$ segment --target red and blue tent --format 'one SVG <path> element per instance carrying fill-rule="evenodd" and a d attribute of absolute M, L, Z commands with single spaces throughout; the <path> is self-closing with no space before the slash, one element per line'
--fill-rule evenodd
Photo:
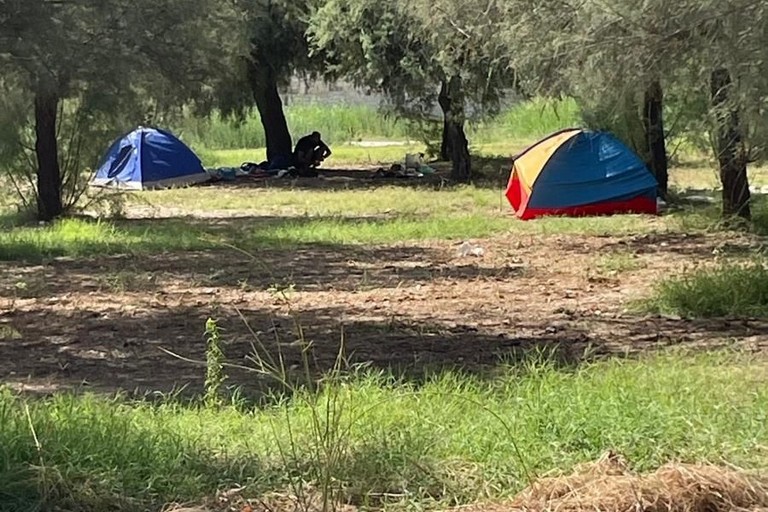
<path fill-rule="evenodd" d="M 515 157 L 506 193 L 508 199 L 519 218 L 527 220 L 546 215 L 577 216 L 600 215 L 623 213 L 657 213 L 657 181 L 642 160 L 630 149 L 610 133 L 589 131 L 578 129 L 570 129 L 555 133 L 538 142 Z"/>

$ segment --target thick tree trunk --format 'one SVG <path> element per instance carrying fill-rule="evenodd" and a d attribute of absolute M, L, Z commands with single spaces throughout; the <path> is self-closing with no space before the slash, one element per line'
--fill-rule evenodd
<path fill-rule="evenodd" d="M 36 137 L 35 150 L 37 162 L 37 207 L 39 220 L 50 221 L 62 215 L 63 210 L 61 189 L 62 185 L 57 142 L 57 121 L 59 98 L 57 94 L 48 92 L 37 92 L 34 102 L 35 110 L 35 131 Z"/>
<path fill-rule="evenodd" d="M 711 91 L 712 105 L 716 115 L 717 123 L 715 138 L 715 147 L 717 155 L 722 186 L 723 216 L 727 217 L 737 215 L 746 219 L 751 219 L 750 202 L 750 193 L 748 181 L 746 153 L 742 136 L 738 109 L 732 102 L 730 91 L 732 84 L 730 72 L 726 69 L 720 68 L 712 72 L 711 79 Z"/>
<path fill-rule="evenodd" d="M 471 159 L 468 147 L 468 141 L 464 132 L 463 123 L 451 121 L 448 127 L 448 136 L 451 149 L 451 159 L 452 165 L 451 178 L 458 182 L 469 182 L 471 178 Z"/>
<path fill-rule="evenodd" d="M 448 84 L 445 80 L 441 82 L 441 88 L 438 97 L 438 102 L 443 114 L 443 122 L 442 137 L 440 151 L 440 161 L 449 161 L 451 158 L 451 150 L 449 134 L 450 131 L 448 119 L 451 108 L 451 100 L 448 91 Z"/>
<path fill-rule="evenodd" d="M 279 94 L 277 83 L 271 71 L 258 71 L 252 70 L 251 84 L 255 102 L 258 110 L 265 134 L 267 149 L 267 159 L 271 160 L 278 155 L 289 155 L 293 152 L 292 140 L 283 109 L 283 104 Z"/>
<path fill-rule="evenodd" d="M 659 80 L 654 80 L 645 91 L 644 99 L 643 120 L 649 158 L 648 164 L 657 179 L 659 195 L 666 200 L 668 189 L 668 161 L 666 149 L 663 116 L 663 91 Z"/>
<path fill-rule="evenodd" d="M 468 182 L 471 178 L 471 160 L 468 148 L 468 142 L 464 130 L 465 110 L 462 79 L 458 76 L 452 76 L 448 84 L 448 95 L 451 107 L 446 111 L 445 128 L 447 132 L 448 143 L 450 148 L 450 157 L 452 164 L 451 179 L 460 182 Z"/>

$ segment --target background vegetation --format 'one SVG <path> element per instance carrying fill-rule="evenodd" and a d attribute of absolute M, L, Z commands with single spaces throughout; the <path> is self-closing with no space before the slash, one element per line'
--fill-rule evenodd
<path fill-rule="evenodd" d="M 102 1 L 0 0 L 0 271 L 7 289 L 0 290 L 0 345 L 15 348 L 23 335 L 14 324 L 23 307 L 43 324 L 57 307 L 45 272 L 75 258 L 95 277 L 88 294 L 115 293 L 121 301 L 153 304 L 142 284 L 153 277 L 136 258 L 133 290 L 126 293 L 127 273 L 103 274 L 98 262 L 127 255 L 170 259 L 181 253 L 219 255 L 221 250 L 278 251 L 290 263 L 297 249 L 382 248 L 417 242 L 423 245 L 501 238 L 507 263 L 515 260 L 515 249 L 548 238 L 589 250 L 589 236 L 639 250 L 598 254 L 584 271 L 589 287 L 615 285 L 618 275 L 644 269 L 637 254 L 690 258 L 692 267 L 660 275 L 651 290 L 626 313 L 675 319 L 764 320 L 768 312 L 768 275 L 763 237 L 768 233 L 766 202 L 755 187 L 768 184 L 764 166 L 768 136 L 768 2 L 751 0 L 612 0 L 604 2 L 417 0 L 246 0 L 106 0 Z M 492 371 L 431 373 L 418 382 L 362 367 L 348 367 L 342 356 L 322 378 L 289 379 L 283 366 L 252 357 L 261 377 L 277 380 L 279 392 L 250 401 L 226 389 L 227 354 L 214 317 L 203 326 L 207 355 L 205 399 L 181 400 L 180 395 L 135 397 L 70 392 L 39 396 L 0 387 L 0 511 L 157 510 L 171 502 L 197 501 L 233 486 L 261 499 L 269 491 L 295 496 L 307 512 L 311 496 L 321 496 L 323 512 L 343 502 L 382 509 L 425 510 L 510 496 L 550 469 L 568 470 L 610 448 L 625 454 L 642 470 L 671 460 L 724 462 L 758 469 L 768 464 L 768 400 L 765 355 L 725 350 L 708 353 L 670 350 L 652 355 L 564 363 L 551 354 L 533 354 L 521 361 L 501 361 Z M 335 148 L 331 163 L 351 167 L 393 164 L 408 152 L 425 151 L 451 168 L 435 186 L 305 189 L 291 186 L 256 188 L 201 187 L 105 197 L 87 190 L 89 175 L 112 139 L 140 124 L 168 126 L 197 151 L 207 166 L 237 166 L 290 153 L 297 137 L 318 129 Z M 661 217 L 551 218 L 525 224 L 512 219 L 502 192 L 512 155 L 550 132 L 573 126 L 612 130 L 642 157 L 659 182 L 659 194 L 671 206 Z M 296 78 L 322 83 L 342 81 L 376 100 L 332 104 L 285 94 Z M 268 290 L 274 300 L 290 305 L 291 282 Z M 669 243 L 688 237 L 698 240 L 697 252 Z M 310 355 L 313 344 L 300 336 L 291 342 Z M 74 311 L 61 314 L 85 337 Z M 727 241 L 749 239 L 748 249 L 732 250 Z M 700 251 L 713 236 L 722 242 L 709 254 Z M 681 323 L 687 330 L 706 329 L 708 324 Z M 31 342 L 57 351 L 46 338 Z M 313 375 L 309 356 L 300 371 Z"/>

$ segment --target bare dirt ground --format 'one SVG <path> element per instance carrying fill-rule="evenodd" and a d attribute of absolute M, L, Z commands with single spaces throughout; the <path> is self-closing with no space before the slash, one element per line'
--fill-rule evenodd
<path fill-rule="evenodd" d="M 477 242 L 485 248 L 484 256 L 458 256 L 455 243 L 412 243 L 386 247 L 312 246 L 293 251 L 262 251 L 256 261 L 240 253 L 227 251 L 193 252 L 145 257 L 95 257 L 89 260 L 57 259 L 43 266 L 0 262 L 0 380 L 30 393 L 80 387 L 101 391 L 167 392 L 183 386 L 194 394 L 202 389 L 204 370 L 200 365 L 169 356 L 167 350 L 191 360 L 204 361 L 204 321 L 210 316 L 220 321 L 229 362 L 248 365 L 254 337 L 244 320 L 273 354 L 279 347 L 290 370 L 298 371 L 301 359 L 299 330 L 312 343 L 317 371 L 327 369 L 334 361 L 343 336 L 349 361 L 397 371 L 409 378 L 419 378 L 426 371 L 443 367 L 484 374 L 504 359 L 516 358 L 535 348 L 553 349 L 564 361 L 609 354 L 631 354 L 673 345 L 707 348 L 736 344 L 759 352 L 768 350 L 768 322 L 730 319 L 699 321 L 641 316 L 626 310 L 632 300 L 646 295 L 657 280 L 695 264 L 710 264 L 719 252 L 750 252 L 756 240 L 722 235 L 667 235 L 612 237 L 566 235 L 502 236 Z M 257 388 L 263 377 L 233 368 L 229 373 L 233 381 Z M 617 270 L 603 263 L 614 257 L 632 262 Z M 274 285 L 293 287 L 286 298 L 268 290 Z"/>

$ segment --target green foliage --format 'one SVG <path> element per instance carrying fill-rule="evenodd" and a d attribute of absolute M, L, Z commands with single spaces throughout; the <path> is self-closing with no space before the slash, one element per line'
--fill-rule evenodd
<path fill-rule="evenodd" d="M 0 142 L 0 171 L 18 168 L 29 164 L 23 161 L 23 144 L 28 137 L 27 131 L 29 127 L 26 121 L 29 115 L 28 108 L 30 100 L 29 95 L 19 87 L 19 83 L 11 77 L 0 78 L 0 87 L 4 92 L 0 97 Z"/>
<path fill-rule="evenodd" d="M 319 508 L 321 512 L 333 512 L 344 499 L 344 484 L 338 477 L 348 462 L 352 452 L 351 433 L 368 413 L 368 404 L 354 401 L 348 389 L 349 383 L 354 381 L 355 369 L 351 367 L 345 358 L 343 337 L 331 369 L 325 372 L 320 382 L 314 381 L 316 356 L 312 343 L 304 337 L 302 326 L 294 315 L 298 339 L 292 342 L 300 346 L 302 357 L 298 378 L 294 377 L 292 369 L 286 366 L 279 339 L 276 356 L 261 341 L 257 334 L 249 360 L 254 365 L 250 368 L 260 376 L 268 378 L 278 384 L 278 390 L 274 395 L 279 402 L 287 395 L 305 411 L 309 421 L 298 420 L 288 413 L 278 422 L 270 422 L 282 464 L 287 468 L 305 468 L 305 473 L 301 475 L 291 474 L 290 484 L 293 493 L 300 501 L 299 510 L 315 510 Z M 274 297 L 292 312 L 291 295 L 294 286 L 274 285 L 270 290 Z M 319 506 L 312 506 L 315 496 L 306 494 L 307 483 L 319 490 L 321 502 Z"/>
<path fill-rule="evenodd" d="M 279 97 L 272 97 L 267 93 L 273 88 L 288 84 L 293 77 L 317 77 L 324 65 L 323 55 L 314 55 L 310 52 L 306 35 L 308 17 L 312 2 L 308 1 L 266 0 L 256 0 L 239 4 L 247 38 L 240 53 L 230 54 L 230 67 L 214 81 L 207 106 L 216 107 L 223 113 L 225 118 L 240 121 L 252 113 L 255 106 L 261 114 L 269 110 L 279 111 L 281 107 Z M 267 117 L 268 129 L 276 131 L 281 129 L 274 124 L 276 119 Z"/>
<path fill-rule="evenodd" d="M 49 136 L 55 137 L 57 149 L 45 149 L 49 159 L 58 156 L 61 177 L 46 175 L 45 181 L 55 193 L 61 180 L 61 193 L 65 208 L 73 206 L 82 194 L 88 177 L 87 168 L 94 165 L 107 142 L 137 124 L 156 122 L 175 107 L 202 97 L 205 80 L 226 67 L 226 59 L 221 56 L 222 50 L 235 48 L 239 28 L 230 5 L 218 0 L 202 0 L 171 2 L 112 0 L 104 2 L 50 2 L 43 0 L 29 0 L 4 6 L 15 22 L 0 36 L 6 43 L 0 56 L 0 72 L 11 99 L 0 102 L 0 119 L 13 117 L 10 128 L 0 133 L 4 148 L 0 157 L 0 169 L 8 172 L 26 206 L 37 206 L 35 173 L 38 166 L 33 127 L 42 121 L 34 118 L 32 99 L 44 98 L 58 110 L 56 131 Z M 18 98 L 26 101 L 22 110 Z"/>
<path fill-rule="evenodd" d="M 289 128 L 295 136 L 303 135 L 317 129 L 331 145 L 364 140 L 402 141 L 419 139 L 425 134 L 417 131 L 417 126 L 368 106 L 339 104 L 331 105 L 297 102 L 286 107 L 285 112 Z M 542 98 L 536 98 L 529 101 L 519 102 L 502 111 L 497 117 L 472 123 L 468 126 L 467 135 L 473 143 L 510 142 L 522 141 L 529 143 L 560 129 L 582 125 L 578 106 L 573 99 L 553 100 Z M 189 114 L 173 121 L 170 126 L 184 141 L 200 152 L 225 149 L 264 148 L 266 144 L 263 127 L 257 114 L 253 113 L 238 123 L 215 114 L 209 118 L 195 117 Z M 243 163 L 242 159 L 232 165 Z"/>
<path fill-rule="evenodd" d="M 405 123 L 384 115 L 372 107 L 340 104 L 331 105 L 311 104 L 294 104 L 285 108 L 286 118 L 289 128 L 296 138 L 316 130 L 321 132 L 324 140 L 332 144 L 363 140 L 406 140 L 416 136 Z M 215 114 L 209 118 L 186 116 L 173 124 L 172 128 L 189 144 L 197 148 L 214 149 L 238 149 L 266 147 L 266 141 L 262 124 L 257 113 L 251 113 L 238 123 Z"/>
<path fill-rule="evenodd" d="M 646 309 L 659 313 L 677 315 L 685 317 L 768 317 L 768 271 L 765 260 L 760 259 L 747 264 L 735 262 L 721 264 L 716 267 L 689 271 L 680 276 L 668 279 L 659 284 L 654 296 L 643 304 Z"/>
<path fill-rule="evenodd" d="M 584 124 L 579 106 L 573 98 L 553 99 L 542 97 L 537 97 L 530 100 L 519 102 L 502 111 L 494 118 L 478 123 L 469 124 L 468 136 L 473 143 L 506 142 L 520 141 L 533 142 L 554 132 L 567 128 L 578 127 Z"/>
<path fill-rule="evenodd" d="M 597 458 L 607 448 L 625 454 L 639 470 L 647 470 L 675 458 L 690 461 L 726 461 L 753 469 L 767 464 L 761 445 L 768 434 L 765 364 L 742 355 L 673 353 L 633 361 L 614 360 L 563 369 L 533 356 L 526 364 L 497 368 L 494 378 L 455 374 L 434 375 L 421 384 L 398 381 L 379 374 L 363 374 L 327 384 L 322 389 L 301 391 L 292 399 L 278 398 L 261 408 L 226 408 L 215 411 L 168 402 L 156 404 L 67 395 L 41 399 L 24 399 L 7 392 L 0 393 L 0 495 L 9 511 L 58 508 L 84 511 L 157 509 L 170 502 L 190 502 L 236 485 L 246 485 L 248 496 L 283 490 L 300 480 L 314 485 L 326 467 L 348 501 L 378 505 L 395 502 L 413 508 L 431 503 L 439 507 L 510 496 L 527 484 L 527 474 L 533 476 Z M 328 412 L 345 437 L 335 465 L 327 465 L 315 429 L 325 429 L 325 418 L 316 424 L 315 415 Z M 292 451 L 287 459 L 280 452 L 289 446 Z M 33 426 L 39 449 L 29 429 Z"/>
<path fill-rule="evenodd" d="M 226 359 L 223 353 L 221 345 L 222 343 L 220 329 L 216 321 L 209 318 L 206 322 L 205 328 L 206 342 L 206 376 L 204 384 L 204 392 L 203 403 L 208 407 L 214 409 L 221 407 L 223 404 L 223 398 L 221 389 L 227 378 L 224 370 L 224 366 Z"/>
<path fill-rule="evenodd" d="M 330 0 L 322 3 L 310 18 L 307 32 L 311 51 L 326 54 L 328 61 L 327 74 L 333 78 L 343 77 L 360 87 L 383 93 L 397 110 L 421 110 L 434 104 L 441 76 L 437 76 L 438 69 L 431 59 L 431 50 L 420 32 L 417 19 L 412 13 L 402 9 L 395 2 L 383 3 L 370 0 Z"/>
<path fill-rule="evenodd" d="M 498 37 L 499 7 L 494 1 L 484 6 L 451 0 L 404 2 L 399 1 L 384 3 L 368 0 L 331 0 L 321 4 L 311 16 L 307 33 L 311 48 L 326 55 L 330 64 L 328 74 L 333 78 L 344 77 L 358 86 L 385 94 L 387 107 L 398 115 L 424 123 L 422 129 L 430 136 L 434 125 L 430 124 L 442 85 L 450 98 L 450 105 L 440 106 L 451 111 L 447 115 L 463 126 L 466 106 L 473 106 L 478 118 L 495 114 L 503 96 L 514 84 L 514 73 L 511 69 L 509 48 L 504 46 Z M 451 83 L 457 84 L 448 93 L 447 85 Z"/>
<path fill-rule="evenodd" d="M 765 98 L 768 90 L 765 28 L 768 9 L 763 3 L 744 0 L 730 2 L 700 1 L 667 2 L 659 0 L 641 2 L 625 1 L 584 3 L 575 8 L 564 8 L 556 2 L 545 5 L 524 0 L 505 2 L 508 10 L 506 36 L 510 48 L 515 47 L 514 61 L 527 89 L 554 94 L 567 94 L 577 99 L 588 127 L 612 130 L 644 157 L 648 150 L 643 122 L 643 96 L 650 83 L 658 81 L 664 93 L 665 132 L 668 150 L 674 154 L 677 145 L 682 143 L 713 151 L 711 133 L 719 129 L 710 100 L 710 74 L 717 68 L 727 69 L 736 82 L 726 108 L 739 114 L 741 132 L 750 157 L 756 159 L 764 157 L 767 124 Z"/>

